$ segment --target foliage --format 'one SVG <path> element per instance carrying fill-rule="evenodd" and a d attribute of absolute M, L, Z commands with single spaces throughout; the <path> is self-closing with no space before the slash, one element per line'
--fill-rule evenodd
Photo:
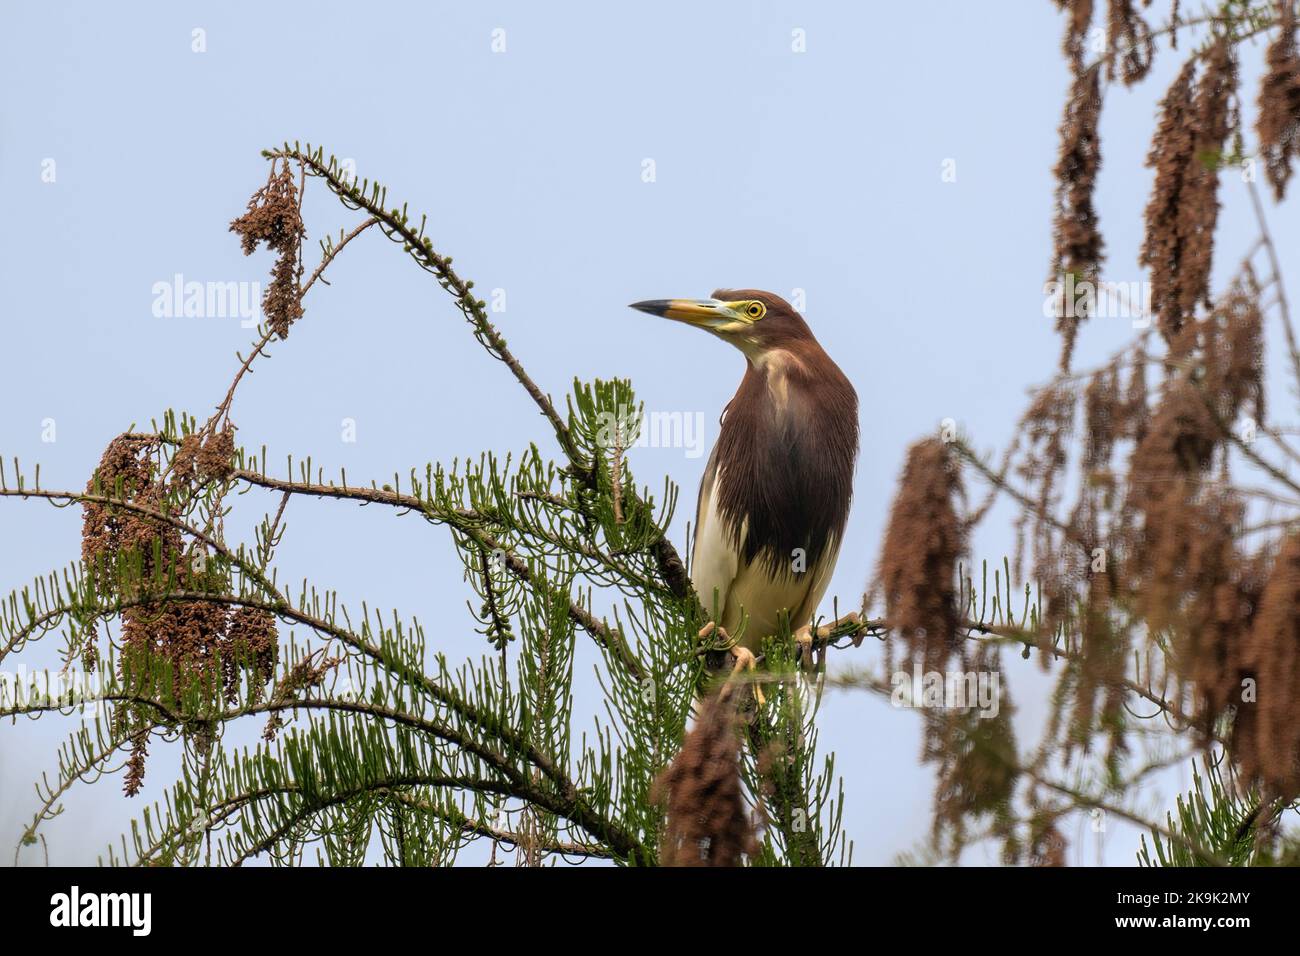
<path fill-rule="evenodd" d="M 819 706 L 826 688 L 863 690 L 920 714 L 923 761 L 936 773 L 932 834 L 906 862 L 950 862 L 987 840 L 1009 864 L 1064 865 L 1070 819 L 1117 819 L 1139 828 L 1143 865 L 1261 865 L 1296 861 L 1285 813 L 1300 801 L 1300 542 L 1293 425 L 1266 404 L 1267 324 L 1275 321 L 1300 392 L 1300 359 L 1278 255 L 1253 178 L 1260 162 L 1278 201 L 1286 192 L 1300 121 L 1296 5 L 1233 0 L 1152 26 L 1131 0 L 1107 0 L 1105 30 L 1095 26 L 1093 0 L 1056 0 L 1066 15 L 1063 49 L 1072 80 L 1060 133 L 1052 264 L 1061 352 L 996 460 L 950 422 L 909 449 L 873 583 L 856 613 L 814 630 L 815 674 L 800 669 L 788 628 L 764 641 L 758 673 L 738 675 L 691 586 L 685 562 L 668 536 L 677 488 L 637 484 L 631 453 L 641 409 L 628 381 L 576 382 L 560 407 L 531 379 L 465 278 L 380 183 L 355 179 L 321 149 L 297 144 L 267 151 L 268 179 L 231 227 L 249 254 L 264 246 L 276 255 L 259 337 L 207 421 L 168 410 L 147 430 L 117 437 L 82 491 L 43 489 L 38 472 L 0 466 L 0 495 L 84 509 L 82 560 L 14 592 L 0 607 L 0 662 L 57 635 L 66 672 L 79 662 L 98 676 L 90 693 L 0 685 L 0 717 L 98 710 L 64 745 L 22 842 L 33 845 L 77 784 L 123 769 L 126 793 L 140 793 L 160 745 L 183 755 L 177 777 L 103 858 L 113 864 L 182 865 L 304 861 L 442 866 L 477 842 L 527 865 L 592 858 L 623 864 L 819 865 L 852 861 L 834 755 L 818 753 Z M 514 454 L 413 467 L 383 483 L 331 479 L 308 457 L 272 475 L 268 451 L 236 443 L 233 404 L 243 377 L 306 313 L 306 296 L 352 240 L 377 230 L 445 290 L 486 352 L 503 365 L 540 411 L 549 434 Z M 343 605 L 332 590 L 281 584 L 274 560 L 288 504 L 303 497 L 365 505 L 448 529 L 469 590 L 476 650 L 458 660 L 416 620 Z M 1134 87 L 1179 39 L 1195 39 L 1161 105 L 1147 161 L 1154 174 L 1140 259 L 1152 286 L 1151 323 L 1097 368 L 1076 370 L 1073 358 L 1105 296 L 1102 221 L 1093 196 L 1103 159 L 1101 109 L 1117 83 Z M 1260 235 L 1223 288 L 1211 287 L 1222 180 L 1231 174 L 1245 181 Z M 1041 738 L 1027 746 L 1016 737 L 1004 648 L 1036 660 L 1052 681 Z M 302 193 L 319 182 L 359 219 L 322 242 L 317 267 L 305 269 Z M 1199 755 L 1207 768 L 1162 824 L 1145 817 L 1136 800 L 1152 777 Z M 970 544 L 1000 500 L 1014 507 L 1018 554 L 974 578 Z M 1242 42 L 1272 32 L 1249 149 L 1237 53 Z M 595 648 L 601 714 L 575 714 L 575 659 L 580 641 Z M 993 683 L 993 711 L 941 698 L 968 677 Z M 870 639 L 882 666 L 825 668 L 828 655 Z M 263 518 L 241 536 L 230 500 L 249 492 L 269 503 Z"/>
<path fill-rule="evenodd" d="M 150 740 L 176 743 L 184 753 L 181 775 L 105 860 L 115 864 L 236 864 L 258 857 L 295 864 L 314 843 L 319 861 L 349 866 L 376 858 L 408 865 L 445 864 L 476 839 L 517 849 L 521 861 L 594 857 L 636 866 L 656 863 L 665 813 L 651 791 L 681 745 L 696 698 L 712 684 L 708 664 L 722 649 L 697 637 L 703 617 L 681 561 L 666 535 L 677 491 L 666 481 L 659 500 L 637 484 L 627 458 L 638 401 L 627 381 L 576 382 L 563 416 L 529 378 L 463 279 L 377 183 L 351 181 L 318 148 L 287 146 L 268 152 L 272 177 L 232 228 L 253 240 L 276 235 L 278 297 L 297 296 L 261 334 L 217 411 L 206 423 L 168 411 L 150 432 L 125 434 L 111 445 L 85 492 L 51 491 L 20 474 L 0 475 L 4 496 L 82 505 L 87 514 L 85 560 L 12 595 L 0 619 L 0 659 L 60 630 L 65 660 L 97 667 L 99 688 L 79 700 L 41 688 L 12 688 L 1 712 L 15 717 L 101 704 L 103 709 L 64 745 L 55 782 L 46 784 L 24 841 L 30 843 L 73 786 L 129 754 L 126 790 L 135 794 L 143 784 Z M 532 445 L 516 455 L 424 467 L 366 487 L 326 478 L 311 459 L 290 462 L 283 478 L 270 474 L 268 452 L 235 446 L 231 411 L 237 386 L 255 359 L 303 313 L 302 298 L 344 246 L 374 225 L 447 290 L 488 353 L 503 362 L 542 410 L 564 458 L 557 464 Z M 479 656 L 457 663 L 430 645 L 421 622 L 342 605 L 335 593 L 305 584 L 296 592 L 280 584 L 273 561 L 286 504 L 298 496 L 382 506 L 448 529 L 476 601 L 470 610 L 484 642 Z M 838 806 L 829 799 L 832 763 L 815 773 L 810 709 L 795 685 L 750 730 L 765 753 L 778 737 L 785 748 L 769 768 L 747 764 L 751 794 L 770 790 L 776 812 L 753 862 L 820 864 L 842 849 Z M 282 263 L 299 250 L 295 167 L 367 217 L 350 232 L 322 243 L 322 262 L 307 281 Z M 593 640 L 605 712 L 584 735 L 573 713 L 575 643 Z M 281 499 L 245 542 L 235 543 L 227 522 L 230 495 L 260 488 Z M 291 629 L 258 655 L 226 631 L 239 614 Z M 266 721 L 262 741 L 241 747 L 249 721 Z"/>
<path fill-rule="evenodd" d="M 1207 764 L 1207 774 L 1203 778 L 1193 762 L 1193 786 L 1186 795 L 1177 797 L 1176 814 L 1168 813 L 1166 833 L 1182 834 L 1199 842 L 1212 854 L 1231 866 L 1275 865 L 1293 863 L 1297 848 L 1294 842 L 1278 858 L 1269 841 L 1262 838 L 1256 826 L 1264 810 L 1257 789 L 1240 795 L 1226 783 L 1218 766 L 1212 763 Z M 1205 865 L 1202 858 L 1188 849 L 1186 843 L 1176 839 L 1167 839 L 1160 829 L 1152 829 L 1150 849 L 1144 835 L 1138 854 L 1139 865 L 1188 867 Z"/>

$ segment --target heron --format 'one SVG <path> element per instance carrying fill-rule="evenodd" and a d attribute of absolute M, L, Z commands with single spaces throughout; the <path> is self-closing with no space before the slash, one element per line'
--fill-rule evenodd
<path fill-rule="evenodd" d="M 735 659 L 734 671 L 753 670 L 764 639 L 777 634 L 786 615 L 801 664 L 812 666 L 815 640 L 813 619 L 836 564 L 850 507 L 859 439 L 857 396 L 851 382 L 816 340 L 806 321 L 786 300 L 768 291 L 723 289 L 706 299 L 661 299 L 632 303 L 631 308 L 701 328 L 738 348 L 747 363 L 739 387 L 721 415 L 719 433 L 700 482 L 691 554 L 691 581 L 709 619 L 699 637 L 718 636 Z M 838 621 L 815 632 L 824 636 Z"/>

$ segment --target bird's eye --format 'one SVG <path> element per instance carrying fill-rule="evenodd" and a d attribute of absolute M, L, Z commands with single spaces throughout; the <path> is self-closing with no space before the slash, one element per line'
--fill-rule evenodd
<path fill-rule="evenodd" d="M 751 302 L 746 309 L 747 315 L 752 319 L 759 319 L 765 314 L 765 308 L 760 302 Z"/>

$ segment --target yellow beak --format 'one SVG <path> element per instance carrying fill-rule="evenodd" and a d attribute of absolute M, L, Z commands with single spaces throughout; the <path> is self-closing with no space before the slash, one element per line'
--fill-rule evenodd
<path fill-rule="evenodd" d="M 630 307 L 653 315 L 657 315 L 715 331 L 722 330 L 729 326 L 733 327 L 737 321 L 748 324 L 748 319 L 732 308 L 733 304 L 714 299 L 660 299 L 632 303 Z"/>

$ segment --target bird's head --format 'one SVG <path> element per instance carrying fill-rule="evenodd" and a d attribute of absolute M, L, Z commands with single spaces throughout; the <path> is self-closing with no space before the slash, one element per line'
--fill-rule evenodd
<path fill-rule="evenodd" d="M 631 304 L 632 308 L 651 314 L 669 318 L 702 328 L 733 344 L 753 360 L 774 349 L 785 349 L 815 341 L 810 329 L 800 315 L 781 297 L 769 292 L 747 289 L 743 290 L 716 290 L 709 299 L 673 299 L 649 300 Z"/>

